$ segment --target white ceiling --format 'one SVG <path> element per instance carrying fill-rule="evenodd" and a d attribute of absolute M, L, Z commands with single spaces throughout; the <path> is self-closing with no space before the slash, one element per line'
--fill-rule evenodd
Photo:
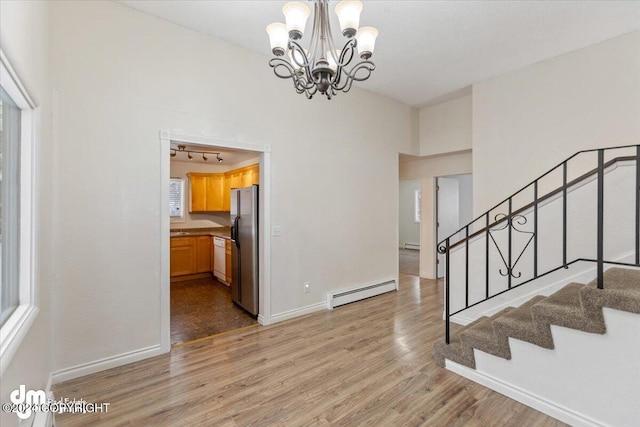
<path fill-rule="evenodd" d="M 360 25 L 377 27 L 380 31 L 373 59 L 377 68 L 369 80 L 360 83 L 359 87 L 385 95 L 416 107 L 432 104 L 450 93 L 462 90 L 477 82 L 635 30 L 640 29 L 640 1 L 391 1 L 365 0 Z M 125 5 L 264 54 L 266 62 L 271 53 L 265 27 L 272 22 L 285 22 L 280 10 L 286 1 L 178 1 L 124 0 L 119 2 Z M 334 36 L 338 37 L 337 19 L 332 11 Z M 312 22 L 311 18 L 306 26 L 309 32 Z"/>

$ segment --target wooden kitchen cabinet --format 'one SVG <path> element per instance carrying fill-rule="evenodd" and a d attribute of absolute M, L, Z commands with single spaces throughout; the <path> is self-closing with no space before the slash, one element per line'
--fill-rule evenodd
<path fill-rule="evenodd" d="M 170 275 L 171 277 L 189 274 L 193 274 L 196 269 L 196 257 L 194 241 L 192 237 L 182 237 L 178 238 L 170 238 Z"/>
<path fill-rule="evenodd" d="M 255 164 L 242 169 L 242 187 L 246 187 L 255 184 L 259 184 L 259 165 Z"/>
<path fill-rule="evenodd" d="M 204 173 L 188 173 L 189 181 L 190 195 L 189 212 L 222 211 L 224 207 L 225 183 L 225 174 L 219 173 L 210 174 Z"/>
<path fill-rule="evenodd" d="M 233 188 L 240 188 L 250 186 L 254 184 L 259 184 L 259 164 L 255 164 L 249 166 L 229 171 L 225 173 L 224 195 L 223 210 L 228 211 L 230 210 L 230 190 Z"/>
<path fill-rule="evenodd" d="M 250 186 L 254 184 L 259 184 L 259 164 L 254 164 L 249 166 L 229 171 L 225 173 L 188 173 L 189 183 L 189 193 L 190 197 L 189 206 L 189 212 L 230 211 L 230 192 L 231 188 L 240 188 Z"/>
<path fill-rule="evenodd" d="M 211 262 L 212 240 L 211 236 L 207 235 L 208 236 L 195 236 L 195 244 L 196 248 L 195 252 L 196 262 L 196 269 L 195 273 L 211 272 L 213 270 Z"/>
<path fill-rule="evenodd" d="M 212 237 L 208 235 L 203 236 L 172 237 L 170 240 L 170 277 L 181 276 L 202 273 L 209 273 L 213 270 L 212 257 Z"/>

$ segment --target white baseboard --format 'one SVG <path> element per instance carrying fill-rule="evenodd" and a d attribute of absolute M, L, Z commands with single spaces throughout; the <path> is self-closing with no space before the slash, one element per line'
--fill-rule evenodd
<path fill-rule="evenodd" d="M 327 309 L 326 302 L 322 302 L 291 310 L 276 314 L 271 316 L 270 322 L 271 324 L 276 323 L 318 311 Z"/>
<path fill-rule="evenodd" d="M 257 318 L 258 323 L 263 326 L 267 326 L 267 325 L 271 324 L 271 321 L 261 314 L 259 314 Z"/>
<path fill-rule="evenodd" d="M 464 377 L 526 405 L 572 426 L 577 427 L 602 427 L 602 424 L 586 416 L 534 394 L 494 377 L 451 361 L 447 359 L 446 364 L 447 369 Z"/>
<path fill-rule="evenodd" d="M 160 344 L 132 351 L 86 363 L 56 371 L 52 375 L 52 382 L 55 384 L 112 368 L 124 365 L 165 353 L 162 350 Z"/>

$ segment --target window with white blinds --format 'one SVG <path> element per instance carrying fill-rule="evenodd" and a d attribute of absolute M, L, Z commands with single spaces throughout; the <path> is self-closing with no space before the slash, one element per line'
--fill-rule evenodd
<path fill-rule="evenodd" d="M 170 216 L 172 220 L 179 220 L 184 218 L 184 179 L 176 178 L 171 178 L 170 181 L 169 202 L 170 204 Z"/>

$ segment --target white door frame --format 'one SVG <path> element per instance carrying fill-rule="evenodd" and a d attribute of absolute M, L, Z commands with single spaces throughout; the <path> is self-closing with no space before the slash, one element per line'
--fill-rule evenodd
<path fill-rule="evenodd" d="M 170 151 L 170 143 L 193 144 L 214 147 L 248 150 L 261 153 L 260 160 L 260 180 L 259 203 L 260 210 L 259 255 L 259 309 L 258 322 L 263 325 L 271 324 L 271 263 L 270 238 L 271 220 L 270 216 L 271 168 L 270 160 L 271 146 L 267 144 L 255 144 L 187 134 L 162 130 L 160 134 L 161 149 L 160 154 L 160 207 L 169 207 Z M 160 311 L 160 343 L 162 352 L 169 352 L 171 347 L 170 342 L 170 264 L 169 260 L 170 248 L 170 223 L 169 210 L 161 208 L 160 221 L 160 269 L 161 294 Z"/>

